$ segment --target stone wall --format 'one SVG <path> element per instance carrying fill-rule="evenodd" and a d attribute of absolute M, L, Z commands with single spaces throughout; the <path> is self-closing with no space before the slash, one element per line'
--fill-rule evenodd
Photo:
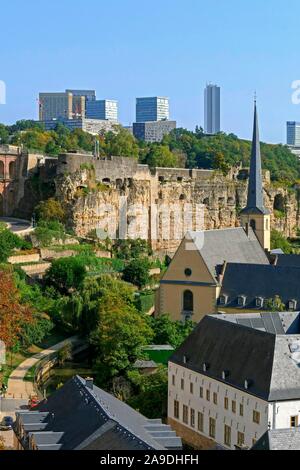
<path fill-rule="evenodd" d="M 247 194 L 248 171 L 239 167 L 233 168 L 227 176 L 211 170 L 168 169 L 164 168 L 151 169 L 145 165 L 139 165 L 137 161 L 131 158 L 113 157 L 106 159 L 97 159 L 90 155 L 66 154 L 60 157 L 58 163 L 58 174 L 56 180 L 56 195 L 62 201 L 67 212 L 67 218 L 71 226 L 79 236 L 85 236 L 94 229 L 108 230 L 122 238 L 124 231 L 120 224 L 120 214 L 122 210 L 127 214 L 125 219 L 128 239 L 137 236 L 150 240 L 154 250 L 164 253 L 171 253 L 175 251 L 187 230 L 228 228 L 239 226 L 239 212 L 246 204 Z M 299 222 L 297 191 L 288 192 L 285 188 L 277 188 L 271 184 L 269 172 L 264 172 L 265 203 L 272 213 L 272 226 L 288 236 L 295 235 Z M 203 207 L 204 215 L 203 225 L 199 215 L 199 207 Z M 273 208 L 277 209 L 274 215 Z"/>

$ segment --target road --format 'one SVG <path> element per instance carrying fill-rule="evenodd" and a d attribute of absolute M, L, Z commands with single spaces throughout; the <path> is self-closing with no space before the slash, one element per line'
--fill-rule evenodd
<path fill-rule="evenodd" d="M 12 373 L 9 378 L 8 383 L 8 389 L 6 394 L 6 398 L 23 399 L 28 400 L 34 391 L 33 383 L 24 380 L 27 373 L 31 368 L 35 366 L 43 359 L 44 359 L 63 348 L 65 346 L 74 342 L 78 341 L 78 337 L 74 336 L 63 341 L 53 346 L 48 349 L 43 350 L 35 355 L 27 359 L 18 366 Z"/>
<path fill-rule="evenodd" d="M 8 385 L 8 389 L 5 398 L 0 398 L 0 422 L 4 416 L 11 416 L 14 420 L 16 411 L 20 409 L 27 409 L 28 400 L 33 392 L 34 394 L 34 388 L 33 383 L 25 381 L 24 379 L 28 371 L 39 362 L 61 349 L 68 344 L 78 341 L 78 337 L 74 336 L 63 341 L 47 349 L 46 349 L 22 362 L 12 373 L 9 378 Z M 6 448 L 13 448 L 13 431 L 0 431 L 0 437 L 4 438 Z"/>
<path fill-rule="evenodd" d="M 19 219 L 7 217 L 0 217 L 0 222 L 4 222 L 12 232 L 21 235 L 28 233 L 29 233 L 33 230 L 32 226 L 30 222 L 22 219 Z"/>

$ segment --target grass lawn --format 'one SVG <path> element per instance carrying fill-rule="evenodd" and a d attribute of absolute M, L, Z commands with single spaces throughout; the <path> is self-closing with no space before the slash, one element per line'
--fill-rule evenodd
<path fill-rule="evenodd" d="M 20 351 L 16 353 L 7 353 L 6 361 L 7 361 L 0 372 L 0 385 L 4 383 L 6 386 L 10 375 L 16 367 L 17 367 L 24 361 L 33 355 L 38 353 L 44 349 L 46 349 L 66 339 L 70 335 L 63 334 L 60 332 L 55 330 L 46 338 L 45 338 L 41 344 L 32 346 L 25 351 Z M 28 378 L 26 375 L 26 380 L 32 381 L 34 377 L 34 370 L 28 372 Z"/>

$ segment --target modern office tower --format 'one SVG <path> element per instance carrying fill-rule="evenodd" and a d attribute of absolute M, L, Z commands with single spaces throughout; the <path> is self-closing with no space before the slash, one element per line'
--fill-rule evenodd
<path fill-rule="evenodd" d="M 220 122 L 220 87 L 212 84 L 208 84 L 206 88 L 204 93 L 205 111 L 205 117 L 204 122 L 205 120 L 204 129 L 206 134 L 214 134 L 219 133 L 221 129 Z"/>
<path fill-rule="evenodd" d="M 161 142 L 164 136 L 168 134 L 173 130 L 176 129 L 176 121 L 154 121 L 152 122 L 145 122 L 133 123 L 133 134 L 136 139 L 141 140 L 148 142 Z"/>
<path fill-rule="evenodd" d="M 300 122 L 293 122 L 289 121 L 291 122 L 287 122 L 287 145 L 294 147 L 300 147 Z"/>
<path fill-rule="evenodd" d="M 144 98 L 136 98 L 136 122 L 138 123 L 158 121 L 169 120 L 169 99 L 164 97 L 148 97 Z"/>
<path fill-rule="evenodd" d="M 95 101 L 96 99 L 96 94 L 95 90 L 81 90 L 71 89 L 67 89 L 66 92 L 68 93 L 72 93 L 73 96 L 81 96 L 85 97 L 86 101 Z"/>
<path fill-rule="evenodd" d="M 72 93 L 66 92 L 62 93 L 39 93 L 39 120 L 42 121 L 57 119 L 72 119 L 73 115 L 73 97 Z"/>
<path fill-rule="evenodd" d="M 92 101 L 86 101 L 86 118 L 90 119 L 107 120 L 117 123 L 118 121 L 118 102 L 114 100 L 94 100 Z"/>

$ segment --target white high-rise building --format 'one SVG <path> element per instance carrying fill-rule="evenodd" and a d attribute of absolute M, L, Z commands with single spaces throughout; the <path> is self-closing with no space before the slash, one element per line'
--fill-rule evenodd
<path fill-rule="evenodd" d="M 220 87 L 209 83 L 205 89 L 204 96 L 204 106 L 205 110 L 204 125 L 204 129 L 206 134 L 215 134 L 219 133 L 221 129 L 220 116 Z"/>

